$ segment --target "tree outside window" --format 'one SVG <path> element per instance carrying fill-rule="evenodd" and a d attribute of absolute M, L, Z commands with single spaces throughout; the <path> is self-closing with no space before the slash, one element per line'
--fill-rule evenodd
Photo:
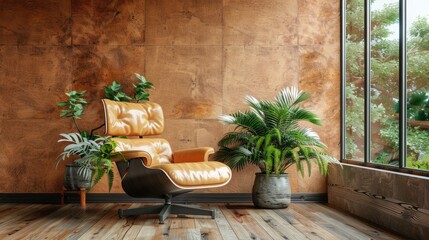
<path fill-rule="evenodd" d="M 371 64 L 370 68 L 371 80 L 370 102 L 371 116 L 371 159 L 367 159 L 368 162 L 398 166 L 399 160 L 399 122 L 398 118 L 399 108 L 398 104 L 399 94 L 399 0 L 371 0 Z M 429 32 L 428 13 L 418 12 L 422 9 L 429 9 L 429 4 L 422 0 L 408 0 L 407 5 L 407 55 L 406 59 L 407 75 L 407 150 L 406 167 L 429 170 L 429 74 Z M 346 96 L 345 117 L 346 142 L 345 147 L 346 159 L 360 161 L 364 161 L 364 91 L 365 77 L 364 38 L 364 19 L 365 5 L 364 0 L 346 0 L 346 67 Z"/>

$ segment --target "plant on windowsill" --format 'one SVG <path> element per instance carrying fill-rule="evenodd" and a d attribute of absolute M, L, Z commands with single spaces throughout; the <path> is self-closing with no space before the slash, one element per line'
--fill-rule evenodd
<path fill-rule="evenodd" d="M 299 121 L 307 122 L 317 125 L 321 125 L 320 119 L 315 114 L 308 110 L 298 106 L 302 102 L 309 98 L 309 94 L 301 91 L 293 87 L 282 89 L 273 102 L 265 99 L 261 101 L 251 96 L 246 96 L 246 102 L 250 109 L 244 112 L 239 112 L 227 115 L 223 115 L 219 118 L 224 124 L 237 126 L 234 131 L 226 133 L 218 143 L 219 147 L 213 159 L 227 163 L 233 169 L 242 170 L 247 164 L 253 164 L 259 167 L 262 172 L 256 174 L 255 182 L 253 186 L 252 197 L 255 206 L 263 208 L 286 208 L 290 202 L 290 189 L 288 175 L 284 173 L 287 168 L 295 164 L 299 172 L 304 176 L 304 163 L 306 163 L 308 174 L 311 175 L 312 161 L 317 164 L 321 173 L 327 175 L 328 163 L 338 163 L 336 159 L 324 152 L 327 148 L 316 132 L 309 128 L 300 126 Z"/>
<path fill-rule="evenodd" d="M 116 146 L 115 142 L 111 141 L 109 136 L 100 136 L 94 133 L 105 125 L 103 124 L 89 131 L 83 130 L 79 126 L 78 121 L 84 113 L 84 107 L 88 104 L 83 95 L 87 92 L 86 91 L 73 91 L 66 93 L 68 97 L 67 101 L 59 102 L 58 106 L 63 108 L 60 114 L 60 118 L 68 118 L 73 122 L 78 132 L 64 133 L 59 134 L 62 138 L 57 142 L 64 142 L 68 143 L 57 159 L 57 166 L 62 161 L 72 156 L 78 156 L 73 162 L 73 164 L 66 164 L 65 177 L 65 188 L 71 190 L 73 189 L 84 188 L 90 189 L 94 186 L 107 174 L 109 192 L 112 186 L 114 177 L 112 168 L 113 166 L 112 158 L 117 157 L 120 153 L 113 152 Z M 149 93 L 146 91 L 153 87 L 152 83 L 148 81 L 142 76 L 136 73 L 135 74 L 139 81 L 137 84 L 133 84 L 135 91 L 133 98 L 122 92 L 122 86 L 114 80 L 111 86 L 104 86 L 105 98 L 116 101 L 138 101 L 149 101 Z"/>

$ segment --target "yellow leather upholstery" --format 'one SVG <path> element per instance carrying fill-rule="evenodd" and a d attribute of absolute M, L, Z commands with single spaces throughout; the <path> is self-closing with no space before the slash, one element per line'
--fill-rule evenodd
<path fill-rule="evenodd" d="M 118 102 L 106 99 L 103 99 L 103 103 L 105 115 L 105 120 L 106 134 L 114 136 L 144 136 L 161 134 L 164 129 L 164 118 L 161 106 L 155 103 L 148 102 L 140 103 L 136 103 Z"/>
<path fill-rule="evenodd" d="M 214 153 L 214 149 L 210 147 L 199 147 L 201 148 L 196 148 L 181 150 L 177 151 L 173 153 L 173 161 L 174 163 L 193 162 L 207 162 L 210 155 Z"/>
<path fill-rule="evenodd" d="M 163 170 L 173 183 L 180 188 L 189 189 L 195 189 L 219 186 L 227 184 L 231 178 L 231 171 L 228 166 L 219 162 L 208 162 L 208 156 L 214 152 L 213 148 L 208 147 L 191 149 L 178 151 L 173 154 L 174 158 L 174 164 L 171 163 L 172 159 L 171 147 L 165 139 L 157 138 L 130 139 L 120 138 L 112 138 L 117 144 L 115 151 L 123 153 L 125 158 L 134 158 L 138 157 L 142 158 L 144 165 L 149 168 L 154 169 L 159 169 Z"/>
<path fill-rule="evenodd" d="M 221 186 L 227 184 L 231 178 L 231 171 L 228 166 L 222 163 L 214 161 L 208 162 L 201 162 L 169 164 L 162 164 L 154 167 L 164 171 L 176 185 L 182 188 L 188 188 L 194 189 L 212 187 L 216 186 Z"/>
<path fill-rule="evenodd" d="M 116 138 L 112 138 L 113 141 L 117 143 L 116 152 L 131 151 L 142 151 L 147 154 L 139 157 L 145 157 L 145 164 L 147 167 L 151 167 L 155 165 L 169 163 L 172 161 L 172 152 L 169 144 L 167 140 L 159 138 L 150 138 L 134 139 Z"/>
<path fill-rule="evenodd" d="M 181 190 L 173 190 L 181 193 L 183 189 L 188 190 L 223 186 L 230 181 L 232 175 L 231 170 L 228 166 L 222 163 L 213 161 L 209 161 L 209 155 L 214 153 L 214 149 L 210 147 L 203 147 L 177 151 L 173 153 L 167 140 L 160 138 L 122 138 L 116 137 L 111 139 L 117 143 L 116 152 L 121 152 L 123 156 L 117 156 L 113 161 L 120 161 L 124 158 L 134 162 L 140 158 L 143 163 L 145 171 L 152 171 L 146 175 L 152 180 L 160 178 L 158 173 L 162 173 L 170 184 Z M 143 103 L 131 103 L 117 102 L 105 99 L 103 101 L 105 113 L 106 132 L 108 135 L 121 136 L 143 136 L 159 134 L 163 131 L 164 125 L 163 113 L 161 108 L 158 104 L 149 102 Z M 128 172 L 126 172 L 122 179 L 133 179 L 127 182 L 127 189 L 140 189 L 136 186 L 141 186 L 148 182 L 148 179 L 141 179 L 134 180 L 134 176 L 139 175 L 134 172 L 127 178 Z M 149 192 L 156 192 L 155 182 L 147 187 L 154 188 Z M 164 195 L 169 192 L 160 192 L 159 195 Z M 164 182 L 156 182 L 157 184 L 168 184 Z M 142 165 L 132 165 L 137 168 Z M 141 195 L 134 192 L 131 193 L 134 195 Z"/>

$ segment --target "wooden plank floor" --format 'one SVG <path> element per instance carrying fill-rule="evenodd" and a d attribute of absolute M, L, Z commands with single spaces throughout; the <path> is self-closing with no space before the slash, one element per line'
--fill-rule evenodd
<path fill-rule="evenodd" d="M 227 240 L 240 239 L 377 239 L 402 239 L 393 234 L 357 219 L 349 215 L 330 208 L 323 204 L 308 203 L 302 204 L 293 204 L 287 209 L 276 210 L 256 209 L 251 205 L 202 205 L 208 207 L 216 209 L 216 219 L 205 217 L 172 216 L 166 220 L 165 224 L 159 225 L 155 216 L 142 216 L 119 219 L 117 215 L 118 208 L 125 208 L 143 206 L 143 204 L 136 204 L 88 204 L 85 210 L 76 204 L 61 205 L 21 204 L 0 204 L 0 239 L 223 239 Z"/>

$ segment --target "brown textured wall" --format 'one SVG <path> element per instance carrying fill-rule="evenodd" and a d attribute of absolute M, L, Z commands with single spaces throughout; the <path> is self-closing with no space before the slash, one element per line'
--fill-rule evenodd
<path fill-rule="evenodd" d="M 244 109 L 243 98 L 248 94 L 263 98 L 271 98 L 284 86 L 296 86 L 311 93 L 313 98 L 306 104 L 320 115 L 325 125 L 316 129 L 328 145 L 331 153 L 338 157 L 339 149 L 339 90 L 340 2 L 327 0 L 320 1 L 300 0 L 177 0 L 131 0 L 127 1 L 73 0 L 55 1 L 40 0 L 24 1 L 0 0 L 0 149 L 0 192 L 31 193 L 57 192 L 61 189 L 63 165 L 55 170 L 55 160 L 62 147 L 57 142 L 59 133 L 72 131 L 73 127 L 66 119 L 59 119 L 56 103 L 64 98 L 64 91 L 87 89 L 90 103 L 81 124 L 88 129 L 102 123 L 100 99 L 103 94 L 101 87 L 116 79 L 125 85 L 135 82 L 133 72 L 139 72 L 155 84 L 151 99 L 163 105 L 167 119 L 165 137 L 169 139 L 174 149 L 198 146 L 215 146 L 226 129 L 215 119 L 218 115 Z M 326 192 L 326 180 L 315 171 L 310 178 L 301 178 L 292 168 L 292 190 L 296 192 Z M 232 181 L 227 187 L 211 190 L 215 192 L 250 192 L 256 168 L 250 167 L 244 171 L 235 173 Z M 104 182 L 95 188 L 93 192 L 105 192 L 107 187 Z M 121 192 L 119 181 L 115 181 L 113 192 Z"/>

